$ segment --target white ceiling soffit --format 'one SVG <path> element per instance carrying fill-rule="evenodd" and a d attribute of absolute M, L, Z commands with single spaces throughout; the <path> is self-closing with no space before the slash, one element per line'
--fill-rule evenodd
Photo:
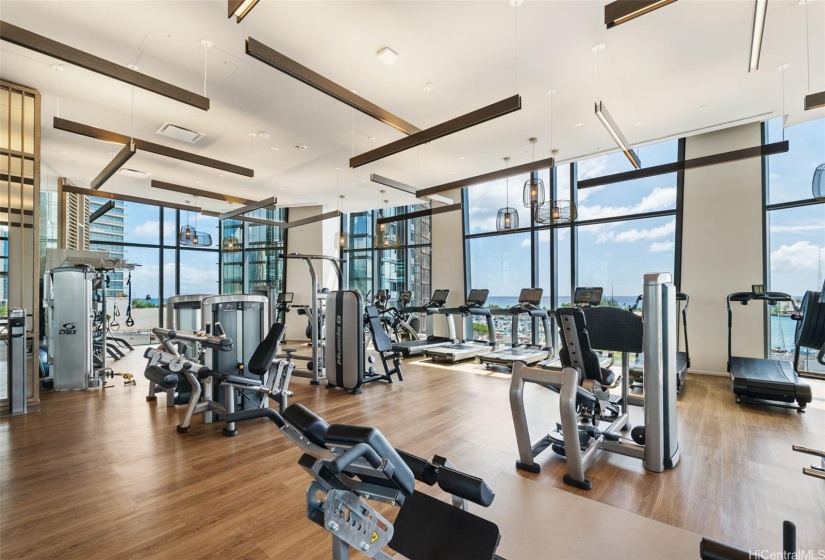
<path fill-rule="evenodd" d="M 602 99 L 633 144 L 779 114 L 782 109 L 780 64 L 791 64 L 785 72 L 785 105 L 788 125 L 825 116 L 825 109 L 802 111 L 810 66 L 810 91 L 825 90 L 825 0 L 814 0 L 805 8 L 793 0 L 770 0 L 759 71 L 747 73 L 752 1 L 680 1 L 608 31 L 603 25 L 604 2 L 528 0 L 515 10 L 506 1 L 260 2 L 240 26 L 225 17 L 226 2 L 192 0 L 184 2 L 128 1 L 3 1 L 2 20 L 115 62 L 138 65 L 139 71 L 211 98 L 208 113 L 67 64 L 61 73 L 50 68 L 60 62 L 5 42 L 0 43 L 3 79 L 42 91 L 42 157 L 58 173 L 84 188 L 120 147 L 52 129 L 54 115 L 79 122 L 181 148 L 180 142 L 154 134 L 166 122 L 205 134 L 189 151 L 255 169 L 255 178 L 239 177 L 149 154 L 137 154 L 129 166 L 151 173 L 153 179 L 257 200 L 275 195 L 283 206 L 317 204 L 337 208 L 337 166 L 347 211 L 377 207 L 379 186 L 369 182 L 371 172 L 422 188 L 497 170 L 506 155 L 514 166 L 531 160 L 530 137 L 537 137 L 536 159 L 550 155 L 550 88 L 555 89 L 553 138 L 560 162 L 616 148 L 593 113 L 593 103 Z M 401 133 L 243 54 L 249 35 L 421 128 L 431 126 L 517 93 L 521 95 L 523 110 L 351 171 L 348 158 L 402 137 Z M 102 188 L 140 196 L 147 182 L 117 174 Z M 415 204 L 413 195 L 389 188 L 390 204 Z M 401 56 L 389 67 L 375 56 L 385 46 Z M 595 43 L 605 43 L 597 82 Z M 215 200 L 203 206 L 222 212 L 229 206 Z M 811 47 L 806 49 L 806 9 Z M 169 200 L 185 196 L 169 192 Z M 577 135 L 574 123 L 584 123 Z M 431 81 L 429 94 L 421 89 Z"/>

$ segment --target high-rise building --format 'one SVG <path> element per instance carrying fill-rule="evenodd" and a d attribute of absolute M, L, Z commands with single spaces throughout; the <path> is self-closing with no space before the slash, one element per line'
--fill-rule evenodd
<path fill-rule="evenodd" d="M 115 207 L 89 225 L 90 235 L 90 250 L 107 251 L 112 258 L 123 259 L 124 255 L 122 244 L 125 239 L 125 204 L 121 201 L 115 201 Z M 125 292 L 123 273 L 119 270 L 109 274 L 110 282 L 106 293 L 107 297 L 116 297 Z M 107 203 L 109 199 L 97 197 L 90 197 L 90 212 L 92 213 L 99 209 L 103 204 Z M 108 242 L 103 246 L 98 242 Z"/>
<path fill-rule="evenodd" d="M 0 306 L 6 306 L 8 301 L 8 247 L 9 243 L 8 238 L 8 228 L 5 226 L 0 226 Z"/>

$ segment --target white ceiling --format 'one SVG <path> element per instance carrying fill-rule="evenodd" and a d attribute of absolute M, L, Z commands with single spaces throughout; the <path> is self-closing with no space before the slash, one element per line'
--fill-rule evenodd
<path fill-rule="evenodd" d="M 284 205 L 322 204 L 337 207 L 337 166 L 347 211 L 380 206 L 379 185 L 368 181 L 372 172 L 421 188 L 499 169 L 505 155 L 516 165 L 531 160 L 528 138 L 537 136 L 536 159 L 550 156 L 550 88 L 554 89 L 552 139 L 561 161 L 616 148 L 594 114 L 593 103 L 601 98 L 632 143 L 684 135 L 716 126 L 775 117 L 782 113 L 780 64 L 791 64 L 785 72 L 785 110 L 789 124 L 825 116 L 825 109 L 802 111 L 804 94 L 825 89 L 825 0 L 799 6 L 796 0 L 770 0 L 759 71 L 747 73 L 753 1 L 680 1 L 608 31 L 603 24 L 603 1 L 526 1 L 517 9 L 503 1 L 261 1 L 240 24 L 226 17 L 226 1 L 2 1 L 2 20 L 117 63 L 138 65 L 141 72 L 201 94 L 204 88 L 204 38 L 214 45 L 206 54 L 206 94 L 212 101 L 208 113 L 137 88 L 128 85 L 67 64 L 63 73 L 51 69 L 58 61 L 5 42 L 0 43 L 0 77 L 40 90 L 42 97 L 42 159 L 78 186 L 87 186 L 120 147 L 52 129 L 52 116 L 61 117 L 255 169 L 255 178 L 247 178 L 140 152 L 126 166 L 150 172 L 153 179 L 257 199 L 275 194 Z M 523 97 L 520 111 L 354 170 L 347 168 L 350 156 L 402 137 L 399 132 L 245 55 L 244 46 L 249 35 L 423 129 L 518 93 Z M 117 175 L 102 189 L 179 202 L 188 200 L 206 208 L 225 211 L 225 204 L 147 188 L 149 182 Z M 207 134 L 195 146 L 159 136 L 154 131 L 166 121 Z M 387 45 L 400 54 L 400 60 L 388 67 L 374 56 Z M 413 196 L 390 189 L 386 194 L 392 204 L 413 203 Z M 590 48 L 597 43 L 607 44 L 598 60 Z M 270 138 L 250 137 L 248 132 L 268 131 Z M 428 81 L 433 85 L 429 95 L 421 89 Z M 806 49 L 806 9 L 810 39 Z"/>

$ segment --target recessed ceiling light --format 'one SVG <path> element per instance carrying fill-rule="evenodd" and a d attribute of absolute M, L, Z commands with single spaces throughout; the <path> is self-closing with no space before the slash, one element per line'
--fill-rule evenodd
<path fill-rule="evenodd" d="M 606 44 L 602 43 L 598 43 L 598 44 L 593 45 L 591 49 L 594 52 L 600 52 L 605 49 Z"/>
<path fill-rule="evenodd" d="M 149 177 L 150 173 L 138 170 L 126 168 L 121 168 L 118 172 L 123 175 L 134 178 L 145 179 Z"/>
<path fill-rule="evenodd" d="M 642 122 L 637 122 L 633 124 L 633 126 L 638 127 L 642 125 Z"/>
<path fill-rule="evenodd" d="M 783 64 L 782 64 L 777 67 L 777 70 L 782 71 L 783 71 L 789 67 L 791 65 L 787 63 Z"/>
<path fill-rule="evenodd" d="M 453 171 L 449 171 L 448 170 L 447 175 L 453 175 L 454 173 Z"/>
<path fill-rule="evenodd" d="M 62 72 L 66 70 L 66 66 L 62 64 L 52 64 L 51 67 L 54 71 Z"/>
<path fill-rule="evenodd" d="M 65 151 L 61 151 L 57 153 L 59 153 L 59 155 L 66 155 L 66 152 Z"/>
<path fill-rule="evenodd" d="M 107 153 L 110 154 L 108 155 L 112 156 L 116 155 L 116 152 L 111 151 Z"/>
<path fill-rule="evenodd" d="M 211 48 L 213 45 L 214 44 L 210 41 L 205 39 L 200 41 L 200 44 L 206 48 Z"/>
<path fill-rule="evenodd" d="M 432 91 L 433 84 L 432 82 L 428 82 L 422 87 L 422 91 L 423 91 L 426 93 L 428 93 Z"/>
<path fill-rule="evenodd" d="M 550 89 L 545 92 L 549 95 L 552 95 L 556 93 L 556 90 L 554 89 Z"/>
<path fill-rule="evenodd" d="M 283 187 L 278 188 L 279 191 L 283 191 L 286 189 Z"/>
<path fill-rule="evenodd" d="M 265 131 L 261 131 L 259 132 L 258 133 L 258 137 L 262 138 L 267 139 L 270 137 L 270 133 L 269 133 Z"/>
<path fill-rule="evenodd" d="M 523 1 L 525 0 L 509 0 L 509 5 L 512 7 L 518 7 L 523 4 Z"/>
<path fill-rule="evenodd" d="M 278 147 L 271 147 L 271 150 L 276 152 L 280 150 L 279 149 Z"/>
<path fill-rule="evenodd" d="M 300 144 L 302 145 L 295 145 L 295 148 L 300 150 L 304 151 L 308 149 L 308 146 L 306 145 Z"/>
<path fill-rule="evenodd" d="M 390 65 L 394 63 L 400 58 L 398 54 L 394 51 L 388 47 L 385 47 L 377 53 L 377 58 L 387 65 Z"/>
<path fill-rule="evenodd" d="M 799 0 L 798 3 L 800 6 L 808 4 L 811 1 L 809 0 Z"/>
<path fill-rule="evenodd" d="M 133 64 L 128 64 L 127 67 L 128 68 L 134 71 L 138 71 L 139 69 L 139 67 L 137 65 Z"/>
<path fill-rule="evenodd" d="M 193 144 L 206 135 L 206 134 L 196 131 L 167 122 L 166 121 L 155 133 L 181 141 Z"/>
<path fill-rule="evenodd" d="M 258 133 L 256 132 L 249 132 L 247 133 L 249 137 L 257 137 Z"/>
<path fill-rule="evenodd" d="M 578 128 L 582 127 L 584 123 L 580 122 L 573 124 L 574 127 Z"/>

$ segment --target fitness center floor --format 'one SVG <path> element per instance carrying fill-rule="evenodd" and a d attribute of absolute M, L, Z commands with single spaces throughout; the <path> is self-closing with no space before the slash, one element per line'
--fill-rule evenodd
<path fill-rule="evenodd" d="M 306 379 L 292 378 L 293 402 L 302 402 L 329 422 L 377 426 L 395 447 L 425 457 L 445 455 L 460 469 L 484 478 L 497 493 L 491 511 L 473 510 L 499 522 L 503 537 L 499 552 L 507 558 L 698 557 L 698 538 L 687 531 L 751 549 L 780 550 L 782 520 L 789 519 L 797 524 L 799 550 L 821 550 L 825 541 L 825 484 L 800 472 L 812 458 L 791 451 L 792 443 L 821 448 L 825 439 L 825 382 L 810 381 L 815 397 L 804 415 L 789 409 L 735 404 L 728 377 L 690 375 L 679 401 L 679 433 L 682 456 L 678 467 L 660 474 L 647 473 L 639 460 L 603 453 L 588 472 L 594 487 L 587 493 L 562 484 L 565 462 L 548 451 L 537 458 L 543 470 L 537 476 L 515 470 L 517 453 L 508 399 L 509 376 L 464 367 L 454 370 L 411 361 L 404 363 L 404 381 L 389 385 L 380 381 L 367 386 L 360 396 L 310 385 Z M 221 424 L 202 425 L 198 416 L 189 435 L 175 433 L 181 408 L 166 408 L 164 400 L 145 402 L 149 382 L 143 377 L 142 347 L 114 364 L 117 371 L 134 373 L 137 386 L 125 386 L 120 376 L 108 381 L 113 387 L 100 391 L 41 394 L 42 412 L 0 421 L 0 477 L 2 481 L 0 536 L 0 558 L 240 558 L 261 559 L 330 558 L 330 534 L 306 519 L 304 494 L 311 478 L 296 464 L 301 451 L 266 420 L 240 424 L 237 438 L 224 438 Z M 534 439 L 558 419 L 558 396 L 534 385 L 528 389 L 528 414 Z M 574 508 L 587 522 L 576 531 L 569 529 Z M 616 516 L 610 532 L 601 523 Z M 618 544 L 599 545 L 593 537 Z M 666 524 L 651 523 L 625 512 Z"/>

